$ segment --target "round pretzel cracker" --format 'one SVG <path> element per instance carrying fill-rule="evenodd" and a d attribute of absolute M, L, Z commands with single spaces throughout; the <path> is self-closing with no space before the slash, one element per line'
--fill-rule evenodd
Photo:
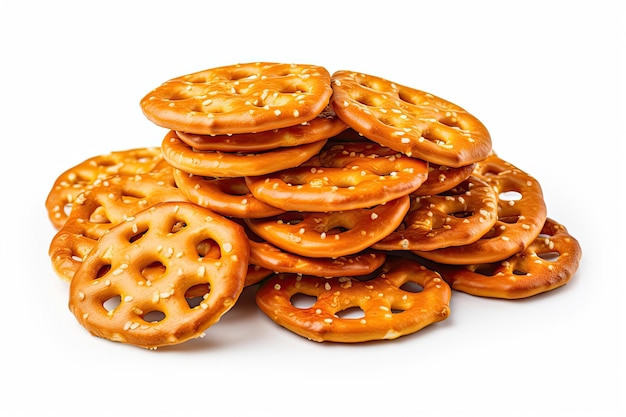
<path fill-rule="evenodd" d="M 210 209 L 225 216 L 241 218 L 253 218 L 268 217 L 283 213 L 283 209 L 277 208 L 258 200 L 250 191 L 243 177 L 207 177 L 190 174 L 174 169 L 174 178 L 177 185 L 190 201 Z"/>
<path fill-rule="evenodd" d="M 462 167 L 454 168 L 436 164 L 429 163 L 428 170 L 428 174 L 427 178 L 418 189 L 411 194 L 422 196 L 440 194 L 452 189 L 457 186 L 462 182 L 470 177 L 475 168 L 476 164 L 470 164 Z"/>
<path fill-rule="evenodd" d="M 478 162 L 488 156 L 492 146 L 490 134 L 482 122 L 462 108 L 440 97 L 378 77 L 356 72 L 343 70 L 335 72 L 331 78 L 333 93 L 330 103 L 337 115 L 353 129 L 369 139 L 411 156 L 437 164 L 453 167 L 459 167 Z"/>
<path fill-rule="evenodd" d="M 54 270 L 63 280 L 70 281 L 84 258 L 96 244 L 99 239 L 108 229 L 141 211 L 157 203 L 169 201 L 188 201 L 186 197 L 174 183 L 171 167 L 160 171 L 139 175 L 119 175 L 105 179 L 93 185 L 93 187 L 79 195 L 74 202 L 68 218 L 54 236 L 49 247 L 49 254 Z"/>
<path fill-rule="evenodd" d="M 365 250 L 359 253 L 332 258 L 331 257 L 321 258 L 306 257 L 284 251 L 268 242 L 250 240 L 250 262 L 254 264 L 278 273 L 293 273 L 325 277 L 353 276 L 370 274 L 380 267 L 386 259 L 386 253 L 381 251 Z"/>
<path fill-rule="evenodd" d="M 326 69 L 317 65 L 258 62 L 231 65 L 208 69 L 168 80 L 147 94 L 140 102 L 143 113 L 151 121 L 159 126 L 174 130 L 204 135 L 253 133 L 289 127 L 310 121 L 323 111 L 328 104 L 332 91 L 330 84 L 330 75 Z"/>
<path fill-rule="evenodd" d="M 409 208 L 410 203 L 408 195 L 371 208 L 329 212 L 287 212 L 283 214 L 263 219 L 243 219 L 251 231 L 261 238 L 287 252 L 314 258 L 327 257 L 334 258 L 342 256 L 355 254 L 367 249 L 373 244 L 389 234 L 399 226 Z"/>
<path fill-rule="evenodd" d="M 424 161 L 406 156 L 370 141 L 334 143 L 330 142 L 317 156 L 318 165 L 311 163 L 261 176 L 246 176 L 246 182 L 252 194 L 258 199 L 272 206 L 295 211 L 336 211 L 366 208 L 393 200 L 417 190 L 427 177 L 427 165 Z"/>
<path fill-rule="evenodd" d="M 188 202 L 168 202 L 154 205 L 108 230 L 86 258 L 70 283 L 69 306 L 79 323 L 93 335 L 115 341 L 152 349 L 163 346 L 177 344 L 203 335 L 205 330 L 219 320 L 236 302 L 242 291 L 248 267 L 249 249 L 247 236 L 241 226 L 207 209 Z M 188 290 L 206 284 L 209 291 L 201 297 L 189 297 Z"/>
<path fill-rule="evenodd" d="M 280 148 L 268 151 L 256 153 L 225 152 L 213 151 L 197 151 L 179 139 L 175 131 L 169 131 L 163 139 L 161 147 L 165 160 L 172 166 L 185 172 L 200 176 L 217 177 L 238 177 L 264 175 L 279 170 L 295 167 L 306 161 L 318 153 L 328 140 L 324 140 L 291 147 Z"/>
<path fill-rule="evenodd" d="M 567 284 L 578 268 L 582 253 L 579 242 L 569 234 L 566 227 L 548 217 L 540 233 L 525 250 L 499 262 L 487 264 L 479 264 L 459 266 L 438 265 L 435 268 L 450 285 L 456 290 L 477 296 L 510 299 L 526 298 L 555 289 Z"/>
<path fill-rule="evenodd" d="M 177 136 L 185 143 L 194 149 L 202 151 L 245 152 L 259 152 L 284 147 L 296 146 L 315 142 L 335 136 L 347 129 L 347 125 L 335 115 L 328 105 L 327 108 L 315 118 L 308 122 L 284 128 L 261 132 L 245 134 L 211 135 L 200 135 L 177 131 Z"/>
<path fill-rule="evenodd" d="M 437 273 L 412 260 L 403 260 L 399 262 L 388 262 L 374 278 L 366 280 L 350 277 L 322 278 L 314 276 L 282 273 L 271 277 L 262 283 L 256 295 L 257 306 L 275 323 L 307 339 L 318 342 L 356 343 L 377 340 L 392 340 L 402 336 L 414 333 L 429 325 L 446 319 L 450 313 L 451 289 Z M 298 296 L 313 297 L 314 301 L 310 306 L 302 307 L 293 305 Z M 359 310 L 360 316 L 352 317 L 347 313 Z"/>
<path fill-rule="evenodd" d="M 497 221 L 498 198 L 492 186 L 477 177 L 472 176 L 449 191 L 440 194 L 429 196 L 411 196 L 411 206 L 400 227 L 389 235 L 373 245 L 373 248 L 383 250 L 431 250 L 453 246 L 467 245 L 474 242 L 490 230 Z"/>
<path fill-rule="evenodd" d="M 59 229 L 66 221 L 72 204 L 78 195 L 100 181 L 118 174 L 131 175 L 147 173 L 160 170 L 169 166 L 163 159 L 160 147 L 147 147 L 112 152 L 102 155 L 93 156 L 70 168 L 57 177 L 46 199 L 45 204 L 49 218 L 55 228 Z"/>
<path fill-rule="evenodd" d="M 418 256 L 440 263 L 462 265 L 496 262 L 509 257 L 524 250 L 539 234 L 547 218 L 547 210 L 541 187 L 538 181 L 529 174 L 492 153 L 489 157 L 477 164 L 473 174 L 490 184 L 495 190 L 498 197 L 498 218 L 494 226 L 478 240 L 470 244 L 461 246 L 454 246 L 428 251 L 414 251 Z"/>

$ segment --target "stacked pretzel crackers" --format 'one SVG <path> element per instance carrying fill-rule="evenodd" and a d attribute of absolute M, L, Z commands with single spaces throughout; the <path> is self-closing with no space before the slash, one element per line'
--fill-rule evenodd
<path fill-rule="evenodd" d="M 261 311 L 279 325 L 310 340 L 353 343 L 402 337 L 447 318 L 453 289 L 478 296 L 511 299 L 529 297 L 565 285 L 578 268 L 582 248 L 563 226 L 548 216 L 539 181 L 493 152 L 489 131 L 475 116 L 443 98 L 372 75 L 349 71 L 330 73 L 321 66 L 274 63 L 249 63 L 214 68 L 167 80 L 140 100 L 143 114 L 167 132 L 153 148 L 121 150 L 91 158 L 61 173 L 45 201 L 50 220 L 57 230 L 48 251 L 55 272 L 69 284 L 69 307 L 79 323 L 95 336 L 151 349 L 176 344 L 199 337 L 235 305 L 245 287 L 255 286 L 256 303 Z"/>

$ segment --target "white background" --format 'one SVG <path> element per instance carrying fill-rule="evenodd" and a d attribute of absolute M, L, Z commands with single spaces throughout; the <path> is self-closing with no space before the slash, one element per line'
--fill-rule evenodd
<path fill-rule="evenodd" d="M 624 413 L 624 255 L 625 23 L 616 1 L 437 2 L 413 1 L 131 1 L 26 1 L 0 2 L 0 115 L 2 122 L 0 269 L 1 371 L 0 416 L 26 416 L 339 415 L 350 416 L 616 416 Z M 254 61 L 307 63 L 368 73 L 439 95 L 469 110 L 489 128 L 498 155 L 536 177 L 543 187 L 549 216 L 564 224 L 581 243 L 584 253 L 580 268 L 568 285 L 552 292 L 521 301 L 492 300 L 453 293 L 450 319 L 395 341 L 357 345 L 317 344 L 280 329 L 258 311 L 248 290 L 221 322 L 209 329 L 205 339 L 153 352 L 92 337 L 79 325 L 67 308 L 68 285 L 54 274 L 46 251 L 54 232 L 43 204 L 54 180 L 64 170 L 92 156 L 116 150 L 159 145 L 166 130 L 151 124 L 140 111 L 139 99 L 166 79 L 215 66 Z"/>

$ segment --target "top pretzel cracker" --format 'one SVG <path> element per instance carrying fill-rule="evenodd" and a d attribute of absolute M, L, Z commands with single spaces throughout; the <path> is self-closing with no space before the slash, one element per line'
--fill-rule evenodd
<path fill-rule="evenodd" d="M 324 67 L 312 65 L 271 63 L 264 62 L 231 65 L 209 69 L 171 79 L 150 92 L 139 102 L 145 116 L 157 125 L 170 129 L 191 133 L 207 135 L 253 133 L 292 126 L 310 121 L 323 111 L 328 104 L 332 91 L 330 84 L 330 75 Z"/>
<path fill-rule="evenodd" d="M 437 164 L 453 167 L 459 167 L 480 161 L 489 155 L 491 148 L 491 138 L 485 126 L 476 118 L 460 107 L 434 95 L 389 81 L 382 78 L 350 71 L 338 71 L 333 74 L 331 79 L 333 91 L 331 105 L 336 114 L 353 129 L 369 139 L 407 155 Z"/>

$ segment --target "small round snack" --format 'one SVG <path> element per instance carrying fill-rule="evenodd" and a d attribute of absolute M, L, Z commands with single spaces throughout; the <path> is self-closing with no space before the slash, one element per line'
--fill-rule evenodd
<path fill-rule="evenodd" d="M 433 195 L 443 193 L 455 187 L 465 180 L 471 175 L 475 168 L 476 164 L 472 164 L 456 168 L 449 167 L 437 164 L 429 163 L 428 170 L 428 177 L 416 191 L 411 194 L 419 196 Z"/>
<path fill-rule="evenodd" d="M 208 69 L 168 80 L 147 94 L 140 102 L 141 109 L 146 117 L 156 125 L 174 130 L 204 135 L 215 135 L 253 133 L 288 127 L 307 122 L 313 119 L 325 109 L 331 96 L 330 75 L 325 68 L 313 65 L 258 62 L 231 65 Z"/>
<path fill-rule="evenodd" d="M 328 140 L 323 140 L 298 146 L 279 148 L 263 152 L 253 153 L 209 151 L 199 151 L 195 150 L 180 140 L 175 131 L 169 131 L 163 139 L 161 148 L 165 159 L 171 166 L 185 172 L 200 176 L 215 177 L 239 177 L 263 175 L 279 170 L 295 167 L 305 162 L 320 151 Z"/>
<path fill-rule="evenodd" d="M 487 264 L 479 264 L 459 266 L 439 265 L 434 267 L 455 290 L 478 296 L 508 299 L 517 299 L 529 297 L 555 289 L 564 285 L 570 280 L 578 268 L 582 253 L 579 242 L 569 234 L 566 227 L 548 217 L 543 227 L 540 234 L 525 250 L 499 262 Z"/>
<path fill-rule="evenodd" d="M 547 210 L 541 187 L 538 181 L 530 175 L 492 153 L 489 157 L 477 164 L 473 175 L 485 181 L 493 187 L 498 197 L 498 218 L 494 226 L 478 240 L 468 245 L 454 246 L 428 251 L 414 251 L 421 257 L 440 263 L 461 265 L 497 262 L 523 251 L 539 234 L 547 217 Z"/>
<path fill-rule="evenodd" d="M 247 236 L 241 226 L 207 209 L 188 202 L 168 202 L 155 205 L 129 218 L 110 229 L 86 257 L 70 284 L 69 307 L 80 324 L 92 334 L 109 340 L 154 349 L 162 346 L 178 344 L 204 335 L 204 331 L 219 320 L 237 301 L 243 289 L 248 267 L 249 249 Z M 201 296 L 194 293 L 205 284 L 208 291 Z"/>
<path fill-rule="evenodd" d="M 204 151 L 239 152 L 259 152 L 284 147 L 291 147 L 315 142 L 333 137 L 347 129 L 347 125 L 335 115 L 328 105 L 325 110 L 311 121 L 284 128 L 254 133 L 243 134 L 211 135 L 201 135 L 178 131 L 176 133 L 181 140 L 195 150 Z"/>
<path fill-rule="evenodd" d="M 490 134 L 482 122 L 462 108 L 440 97 L 375 76 L 345 70 L 335 72 L 331 78 L 333 93 L 330 103 L 337 115 L 353 129 L 371 140 L 410 156 L 422 159 L 437 164 L 453 167 L 465 166 L 482 160 L 488 156 L 492 146 Z"/>
<path fill-rule="evenodd" d="M 55 228 L 59 229 L 65 222 L 72 204 L 78 195 L 100 181 L 118 174 L 128 175 L 143 174 L 159 170 L 168 167 L 167 163 L 163 160 L 163 156 L 160 147 L 149 147 L 115 151 L 107 154 L 94 156 L 64 171 L 55 181 L 46 199 L 45 203 L 49 218 Z"/>
<path fill-rule="evenodd" d="M 86 255 L 96 244 L 98 240 L 108 229 L 150 206 L 161 202 L 172 201 L 188 201 L 184 194 L 177 188 L 172 175 L 172 167 L 141 175 L 119 175 L 99 181 L 88 190 L 77 196 L 67 219 L 52 239 L 49 248 L 49 254 L 54 270 L 63 280 L 70 281 Z"/>
<path fill-rule="evenodd" d="M 173 174 L 177 185 L 190 201 L 210 209 L 225 216 L 241 218 L 253 218 L 268 217 L 280 214 L 285 211 L 269 205 L 257 199 L 250 191 L 243 177 L 208 177 L 191 174 L 175 169 Z"/>
<path fill-rule="evenodd" d="M 498 198 L 492 186 L 477 177 L 471 176 L 467 180 L 450 190 L 440 194 L 428 196 L 411 196 L 411 206 L 400 227 L 389 235 L 373 245 L 373 248 L 381 250 L 431 250 L 453 246 L 467 245 L 474 242 L 490 230 L 496 222 L 498 217 Z"/>
<path fill-rule="evenodd" d="M 256 301 L 261 311 L 277 324 L 307 339 L 318 342 L 357 343 L 378 340 L 391 340 L 414 333 L 431 324 L 445 320 L 450 313 L 451 288 L 438 274 L 413 260 L 404 259 L 399 262 L 387 262 L 374 278 L 364 280 L 354 277 L 321 278 L 313 276 L 283 273 L 271 277 L 262 283 L 256 295 Z M 299 296 L 312 298 L 313 303 L 301 307 L 293 304 Z"/>
<path fill-rule="evenodd" d="M 351 276 L 366 275 L 372 273 L 382 265 L 386 258 L 386 253 L 382 251 L 376 251 L 367 249 L 360 253 L 332 258 L 308 257 L 286 252 L 267 242 L 250 240 L 250 262 L 275 272 L 284 273 L 293 273 L 325 277 Z"/>
<path fill-rule="evenodd" d="M 283 214 L 263 219 L 244 219 L 251 231 L 259 237 L 287 252 L 308 257 L 320 258 L 333 258 L 355 254 L 367 249 L 373 244 L 389 234 L 399 226 L 409 208 L 410 203 L 408 195 L 371 208 L 343 211 L 321 212 L 287 212 Z"/>
<path fill-rule="evenodd" d="M 289 211 L 319 211 L 322 207 L 330 211 L 350 210 L 370 207 L 393 200 L 417 190 L 427 177 L 427 163 L 421 160 L 405 156 L 398 152 L 370 141 L 336 143 L 331 141 L 317 156 L 317 164 L 307 164 L 261 176 L 246 176 L 246 182 L 252 194 L 258 199 L 270 205 Z"/>

